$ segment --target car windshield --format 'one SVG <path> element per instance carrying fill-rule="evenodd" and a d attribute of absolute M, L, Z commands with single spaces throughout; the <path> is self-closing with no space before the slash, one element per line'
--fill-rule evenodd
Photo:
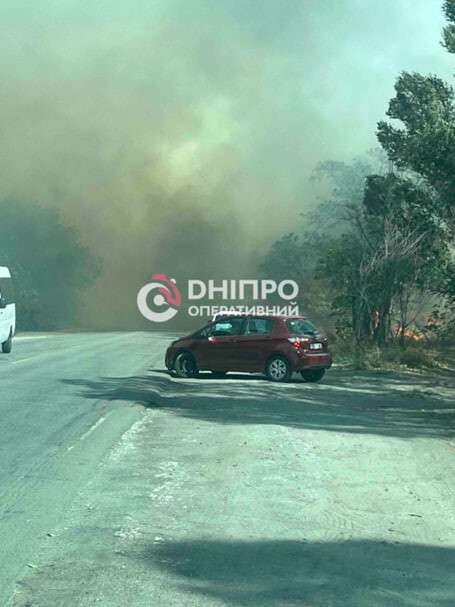
<path fill-rule="evenodd" d="M 313 335 L 317 333 L 317 330 L 313 323 L 307 319 L 289 319 L 285 322 L 290 333 L 296 335 L 304 334 L 308 334 Z"/>

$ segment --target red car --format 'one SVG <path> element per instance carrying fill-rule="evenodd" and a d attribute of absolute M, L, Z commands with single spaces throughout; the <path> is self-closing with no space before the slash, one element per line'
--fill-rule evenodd
<path fill-rule="evenodd" d="M 174 372 L 180 377 L 195 377 L 200 370 L 208 370 L 220 377 L 231 371 L 258 373 L 265 373 L 270 380 L 277 381 L 287 380 L 293 372 L 300 372 L 304 380 L 310 382 L 319 381 L 332 363 L 332 357 L 328 350 L 327 339 L 319 333 L 309 320 L 301 316 L 244 316 L 220 316 L 214 321 L 192 334 L 174 341 L 167 350 L 165 361 L 167 369 Z"/>

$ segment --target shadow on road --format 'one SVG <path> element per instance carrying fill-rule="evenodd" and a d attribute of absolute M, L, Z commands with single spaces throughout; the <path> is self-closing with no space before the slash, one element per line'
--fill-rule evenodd
<path fill-rule="evenodd" d="M 208 374 L 198 379 L 179 380 L 160 370 L 151 370 L 148 375 L 128 377 L 102 378 L 96 381 L 82 380 L 63 380 L 65 384 L 80 388 L 80 397 L 136 403 L 149 407 L 165 408 L 172 414 L 224 424 L 277 424 L 290 427 L 373 434 L 406 438 L 419 437 L 451 437 L 455 435 L 455 391 L 442 376 L 439 380 L 440 386 L 435 386 L 435 378 L 416 375 L 402 376 L 396 373 L 357 373 L 334 369 L 327 374 L 327 379 L 319 384 L 308 384 L 298 380 L 279 385 L 266 381 L 262 377 L 237 374 L 228 375 L 226 379 L 214 379 Z"/>
<path fill-rule="evenodd" d="M 291 541 L 220 541 L 191 540 L 154 545 L 139 556 L 155 568 L 162 570 L 172 578 L 179 589 L 230 605 L 263 607 L 283 605 L 320 605 L 338 607 L 381 607 L 416 606 L 452 607 L 455 603 L 455 550 L 448 548 L 410 544 L 391 543 L 367 540 L 318 543 Z"/>

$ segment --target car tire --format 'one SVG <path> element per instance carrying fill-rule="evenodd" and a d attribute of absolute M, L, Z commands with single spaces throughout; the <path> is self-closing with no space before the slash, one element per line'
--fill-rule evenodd
<path fill-rule="evenodd" d="M 313 370 L 305 370 L 301 371 L 301 375 L 304 381 L 307 382 L 316 382 L 320 381 L 323 377 L 325 373 L 325 369 L 315 369 Z"/>
<path fill-rule="evenodd" d="M 215 378 L 220 379 L 225 378 L 225 377 L 227 373 L 226 371 L 211 371 L 212 376 Z"/>
<path fill-rule="evenodd" d="M 198 370 L 196 362 L 194 358 L 189 352 L 184 352 L 177 355 L 173 366 L 176 376 L 182 378 L 188 378 L 197 377 L 198 373 Z"/>
<path fill-rule="evenodd" d="M 2 352 L 7 354 L 11 352 L 12 350 L 12 343 L 13 339 L 12 332 L 10 332 L 9 338 L 4 342 L 2 344 Z"/>
<path fill-rule="evenodd" d="M 266 367 L 266 374 L 269 380 L 276 382 L 280 382 L 285 381 L 289 379 L 291 375 L 291 366 L 288 360 L 284 357 L 280 355 L 274 355 L 268 360 Z"/>

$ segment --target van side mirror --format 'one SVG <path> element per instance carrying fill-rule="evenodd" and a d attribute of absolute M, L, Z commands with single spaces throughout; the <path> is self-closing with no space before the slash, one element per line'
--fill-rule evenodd
<path fill-rule="evenodd" d="M 0 309 L 2 309 L 6 308 L 7 303 L 5 298 L 0 295 Z"/>

